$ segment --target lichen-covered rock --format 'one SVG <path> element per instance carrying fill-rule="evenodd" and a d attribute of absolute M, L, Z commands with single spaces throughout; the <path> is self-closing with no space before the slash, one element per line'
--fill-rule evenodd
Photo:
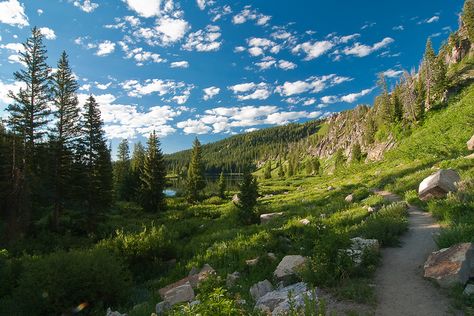
<path fill-rule="evenodd" d="M 346 248 L 346 252 L 351 258 L 355 264 L 359 265 L 362 263 L 362 259 L 363 255 L 367 250 L 378 251 L 380 246 L 378 240 L 374 239 L 365 239 L 360 237 L 356 237 L 351 239 L 351 248 L 347 249 Z"/>
<path fill-rule="evenodd" d="M 116 311 L 112 311 L 111 308 L 108 308 L 106 312 L 106 316 L 127 316 L 127 314 L 121 314 L 120 312 Z"/>
<path fill-rule="evenodd" d="M 445 248 L 432 253 L 427 260 L 424 266 L 424 277 L 435 280 L 441 287 L 450 287 L 456 284 L 464 284 L 468 281 L 470 277 L 474 276 L 474 247 L 472 243 L 460 243 L 449 248 Z"/>
<path fill-rule="evenodd" d="M 197 273 L 194 272 L 197 270 L 192 269 L 189 276 L 178 281 L 174 283 L 170 284 L 163 288 L 159 289 L 159 294 L 164 300 L 166 292 L 170 290 L 185 284 L 188 283 L 192 286 L 190 287 L 196 288 L 200 282 L 201 282 L 207 279 L 210 275 L 215 274 L 215 270 L 209 265 L 205 264 L 201 270 Z M 190 274 L 193 273 L 195 274 Z"/>
<path fill-rule="evenodd" d="M 231 274 L 227 274 L 226 282 L 226 286 L 229 288 L 233 287 L 240 278 L 240 273 L 236 271 Z"/>
<path fill-rule="evenodd" d="M 289 255 L 284 257 L 278 265 L 274 272 L 274 276 L 276 280 L 284 283 L 288 281 L 293 277 L 297 275 L 297 274 L 303 267 L 306 262 L 306 258 L 300 255 Z"/>
<path fill-rule="evenodd" d="M 474 284 L 467 284 L 463 292 L 464 295 L 474 295 Z"/>
<path fill-rule="evenodd" d="M 473 151 L 474 149 L 474 134 L 468 142 L 467 141 L 467 146 L 468 150 L 469 150 Z"/>
<path fill-rule="evenodd" d="M 449 192 L 453 192 L 457 191 L 456 183 L 460 181 L 460 177 L 457 172 L 451 169 L 441 169 L 435 173 L 430 176 L 426 178 L 420 183 L 419 188 L 419 196 L 421 200 L 427 200 L 431 198 L 436 198 L 445 197 Z"/>
<path fill-rule="evenodd" d="M 309 220 L 305 218 L 306 219 L 303 219 L 299 220 L 299 223 L 305 226 L 309 225 L 310 223 L 310 221 Z"/>
<path fill-rule="evenodd" d="M 261 214 L 260 217 L 260 223 L 263 224 L 267 223 L 273 219 L 277 217 L 279 217 L 283 215 L 285 213 L 281 212 L 277 212 L 279 213 L 275 213 Z"/>
<path fill-rule="evenodd" d="M 162 302 L 157 303 L 155 309 L 157 315 L 162 315 L 164 314 L 172 308 L 170 307 L 172 307 L 170 303 L 166 301 L 162 301 Z"/>
<path fill-rule="evenodd" d="M 269 292 L 273 291 L 273 286 L 268 280 L 264 280 L 257 283 L 250 287 L 250 294 L 253 299 L 256 300 L 263 296 Z"/>
<path fill-rule="evenodd" d="M 305 302 L 305 298 L 310 298 L 316 300 L 315 294 L 307 288 L 307 284 L 300 282 L 287 287 L 270 292 L 259 298 L 256 303 L 255 308 L 256 309 L 269 314 L 274 315 L 285 315 L 290 309 L 290 295 L 293 306 L 297 308 L 304 307 Z"/>
<path fill-rule="evenodd" d="M 175 305 L 176 304 L 186 302 L 190 302 L 194 300 L 195 296 L 194 290 L 189 282 L 171 289 L 167 291 L 164 295 L 164 301 L 168 302 L 171 306 Z"/>
<path fill-rule="evenodd" d="M 348 203 L 352 203 L 354 199 L 354 198 L 353 194 L 350 194 L 345 197 L 345 201 Z"/>

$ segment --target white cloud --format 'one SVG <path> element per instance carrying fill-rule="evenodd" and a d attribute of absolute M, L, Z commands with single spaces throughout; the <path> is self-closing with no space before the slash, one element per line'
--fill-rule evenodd
<path fill-rule="evenodd" d="M 20 89 L 25 87 L 24 83 L 18 82 L 7 83 L 0 80 L 0 105 L 7 106 L 12 100 L 8 97 L 8 93 L 10 90 L 14 93 L 17 93 Z M 0 108 L 0 115 L 1 113 L 1 106 Z"/>
<path fill-rule="evenodd" d="M 42 27 L 39 29 L 41 33 L 45 38 L 49 40 L 53 40 L 56 39 L 56 35 L 54 31 L 54 30 L 51 29 L 47 27 Z"/>
<path fill-rule="evenodd" d="M 9 44 L 4 44 L 0 45 L 0 48 L 5 49 L 7 49 L 11 51 L 16 53 L 18 52 L 22 52 L 24 51 L 24 47 L 23 44 L 19 43 L 7 43 Z"/>
<path fill-rule="evenodd" d="M 162 0 L 122 0 L 127 4 L 130 9 L 136 12 L 141 16 L 147 18 L 149 18 L 155 16 L 159 16 L 162 10 Z"/>
<path fill-rule="evenodd" d="M 106 84 L 101 84 L 96 82 L 96 87 L 101 90 L 106 90 L 111 86 L 112 82 L 110 82 Z"/>
<path fill-rule="evenodd" d="M 334 74 L 324 76 L 318 77 L 310 77 L 304 81 L 300 80 L 293 82 L 286 82 L 282 85 L 278 86 L 275 91 L 281 95 L 286 97 L 299 94 L 308 92 L 311 93 L 318 93 L 329 87 L 334 86 L 345 82 L 353 80 L 347 77 L 337 76 Z"/>
<path fill-rule="evenodd" d="M 298 66 L 294 63 L 289 61 L 283 60 L 279 60 L 278 65 L 279 68 L 285 70 L 291 70 L 296 68 Z"/>
<path fill-rule="evenodd" d="M 167 99 L 162 99 L 162 101 L 166 101 L 168 102 L 172 101 L 181 104 L 185 103 L 189 97 L 191 90 L 195 87 L 192 85 L 188 85 L 183 82 L 179 82 L 171 80 L 152 79 L 148 79 L 141 83 L 136 80 L 128 80 L 120 84 L 123 89 L 127 92 L 128 96 L 135 97 L 141 97 L 146 95 L 155 94 L 155 93 L 159 96 L 163 97 L 167 95 L 171 95 L 171 97 Z"/>
<path fill-rule="evenodd" d="M 292 52 L 296 54 L 300 52 L 304 52 L 307 56 L 303 59 L 308 61 L 319 57 L 327 52 L 335 46 L 331 41 L 319 41 L 311 42 L 309 41 L 304 43 L 296 45 L 292 50 Z"/>
<path fill-rule="evenodd" d="M 232 20 L 233 24 L 242 24 L 248 21 L 256 21 L 257 26 L 258 25 L 265 25 L 270 21 L 271 17 L 271 16 L 264 15 L 259 13 L 255 10 L 251 9 L 251 6 L 245 6 L 243 10 L 241 12 L 234 16 Z"/>
<path fill-rule="evenodd" d="M 345 55 L 353 55 L 359 57 L 365 57 L 373 53 L 374 52 L 383 48 L 394 42 L 394 38 L 387 37 L 382 40 L 382 41 L 378 42 L 371 46 L 366 45 L 358 43 L 356 43 L 351 47 L 346 47 L 343 51 Z"/>
<path fill-rule="evenodd" d="M 0 23 L 8 24 L 12 26 L 16 26 L 21 27 L 29 25 L 28 18 L 25 14 L 24 6 L 17 0 L 9 0 L 0 2 Z"/>
<path fill-rule="evenodd" d="M 228 15 L 232 13 L 232 10 L 230 6 L 228 5 L 223 5 L 225 6 L 214 8 L 212 8 L 209 12 L 209 13 L 214 16 L 211 19 L 211 21 L 215 23 L 215 22 Z"/>
<path fill-rule="evenodd" d="M 80 88 L 79 86 L 79 90 L 84 91 L 89 91 L 91 87 L 91 84 L 86 84 L 82 85 Z"/>
<path fill-rule="evenodd" d="M 125 59 L 129 59 L 133 58 L 138 66 L 142 66 L 147 62 L 159 63 L 163 63 L 167 61 L 166 59 L 162 58 L 160 54 L 155 53 L 147 51 L 144 51 L 143 48 L 139 47 L 130 50 L 130 49 L 127 44 L 121 41 L 120 40 L 119 44 L 122 48 L 122 49 L 125 53 Z"/>
<path fill-rule="evenodd" d="M 208 100 L 212 99 L 212 98 L 220 93 L 220 88 L 213 86 L 203 89 L 204 94 L 203 98 L 204 100 Z"/>
<path fill-rule="evenodd" d="M 276 65 L 276 61 L 273 57 L 267 56 L 269 57 L 264 57 L 261 62 L 258 62 L 254 64 L 259 67 L 261 71 L 262 70 L 265 70 L 270 68 Z"/>
<path fill-rule="evenodd" d="M 170 65 L 171 68 L 188 68 L 189 66 L 189 65 L 188 61 L 175 61 L 177 62 L 172 62 Z"/>
<path fill-rule="evenodd" d="M 201 122 L 202 121 L 189 119 L 188 120 L 177 123 L 177 127 L 183 129 L 184 133 L 187 134 L 205 134 L 209 133 L 212 129 L 212 128 L 208 126 Z"/>
<path fill-rule="evenodd" d="M 416 24 L 429 24 L 438 22 L 440 18 L 438 15 L 435 15 L 430 18 L 426 19 L 422 21 L 420 21 Z"/>
<path fill-rule="evenodd" d="M 397 25 L 399 26 L 395 26 L 391 29 L 397 31 L 402 31 L 404 30 L 404 26 L 402 25 Z"/>
<path fill-rule="evenodd" d="M 115 46 L 116 44 L 108 40 L 106 40 L 98 45 L 98 49 L 96 53 L 97 56 L 106 56 L 110 54 L 115 50 Z"/>
<path fill-rule="evenodd" d="M 234 48 L 234 52 L 238 53 L 242 52 L 246 50 L 246 48 L 242 46 L 238 46 Z"/>
<path fill-rule="evenodd" d="M 161 41 L 164 45 L 168 45 L 172 43 L 176 42 L 182 39 L 189 28 L 188 22 L 180 18 L 165 17 L 158 19 L 157 24 L 155 28 Z"/>
<path fill-rule="evenodd" d="M 204 29 L 202 29 L 195 32 L 189 34 L 186 41 L 183 45 L 183 49 L 190 51 L 194 50 L 199 52 L 203 52 L 216 51 L 220 49 L 222 42 L 223 41 L 219 41 L 221 34 L 219 26 L 209 25 Z"/>
<path fill-rule="evenodd" d="M 41 9 L 37 9 L 37 14 L 40 16 L 45 12 Z"/>
<path fill-rule="evenodd" d="M 204 10 L 207 6 L 210 6 L 216 3 L 215 2 L 214 0 L 196 0 L 196 2 L 200 10 Z"/>
<path fill-rule="evenodd" d="M 373 88 L 369 88 L 371 89 L 365 89 L 358 93 L 352 93 L 341 97 L 341 101 L 348 103 L 353 103 L 362 97 L 370 93 L 375 89 Z"/>
<path fill-rule="evenodd" d="M 90 1 L 92 0 L 85 0 L 81 2 L 81 1 L 78 0 L 73 2 L 74 6 L 78 7 L 79 8 L 83 11 L 87 13 L 91 13 L 92 12 L 100 6 L 96 3 Z"/>
<path fill-rule="evenodd" d="M 384 71 L 383 74 L 385 77 L 392 78 L 396 78 L 403 74 L 403 71 L 401 70 L 387 69 L 389 70 Z"/>
<path fill-rule="evenodd" d="M 232 91 L 235 95 L 236 94 L 238 99 L 242 101 L 245 100 L 264 100 L 268 98 L 271 94 L 270 87 L 267 83 L 262 82 L 257 84 L 252 82 L 246 83 L 238 84 L 233 86 L 229 86 L 228 89 Z"/>

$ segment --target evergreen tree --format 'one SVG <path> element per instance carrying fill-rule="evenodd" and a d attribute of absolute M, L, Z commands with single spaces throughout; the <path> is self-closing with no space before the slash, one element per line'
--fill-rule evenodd
<path fill-rule="evenodd" d="M 114 166 L 114 186 L 116 197 L 120 200 L 130 201 L 133 193 L 131 174 L 131 165 L 128 140 L 127 139 L 123 139 L 118 146 L 117 159 Z"/>
<path fill-rule="evenodd" d="M 380 72 L 379 77 L 377 84 L 382 92 L 376 99 L 376 103 L 378 107 L 381 119 L 385 122 L 393 122 L 394 116 L 393 109 L 391 105 L 389 92 L 387 83 L 384 74 Z"/>
<path fill-rule="evenodd" d="M 351 161 L 355 163 L 357 163 L 361 161 L 362 160 L 362 156 L 361 147 L 359 143 L 358 142 L 354 144 L 351 151 Z"/>
<path fill-rule="evenodd" d="M 202 194 L 202 190 L 205 188 L 204 167 L 202 161 L 202 152 L 201 145 L 198 139 L 196 138 L 193 143 L 192 155 L 188 170 L 187 185 L 187 197 L 188 201 L 192 203 L 199 201 Z"/>
<path fill-rule="evenodd" d="M 415 84 L 415 93 L 416 97 L 415 108 L 415 116 L 417 121 L 421 121 L 423 120 L 425 116 L 426 96 L 426 91 L 423 76 L 423 74 L 419 74 L 419 78 L 416 79 Z"/>
<path fill-rule="evenodd" d="M 346 161 L 343 150 L 342 148 L 339 148 L 336 152 L 334 157 L 335 171 L 340 171 L 344 166 Z"/>
<path fill-rule="evenodd" d="M 52 77 L 52 97 L 56 110 L 54 113 L 55 121 L 55 126 L 51 136 L 54 148 L 54 194 L 53 227 L 58 230 L 59 221 L 64 205 L 66 198 L 72 191 L 73 154 L 77 151 L 77 141 L 80 134 L 80 124 L 79 107 L 77 95 L 78 85 L 76 81 L 72 70 L 69 65 L 69 61 L 66 52 L 63 52 L 58 62 L 57 70 Z"/>
<path fill-rule="evenodd" d="M 24 158 L 24 166 L 35 170 L 34 162 L 36 154 L 35 146 L 39 140 L 41 140 L 46 133 L 45 128 L 49 121 L 50 109 L 48 103 L 51 97 L 50 92 L 50 67 L 46 64 L 47 56 L 47 51 L 43 43 L 43 36 L 38 28 L 34 27 L 32 30 L 32 34 L 23 45 L 25 51 L 19 52 L 20 60 L 26 67 L 14 73 L 14 79 L 24 85 L 17 94 L 9 91 L 8 95 L 14 102 L 8 106 L 9 117 L 8 122 L 13 131 L 22 138 L 23 142 Z"/>
<path fill-rule="evenodd" d="M 267 179 L 271 179 L 272 176 L 271 173 L 272 170 L 271 161 L 268 161 L 265 166 L 264 173 L 264 178 Z"/>
<path fill-rule="evenodd" d="M 472 44 L 474 41 L 474 0 L 466 0 L 464 4 L 462 16 L 462 21 L 467 30 L 468 36 Z"/>
<path fill-rule="evenodd" d="M 110 206 L 112 199 L 112 169 L 110 156 L 110 152 L 105 139 L 99 106 L 92 94 L 87 100 L 84 106 L 82 125 L 82 136 L 80 142 L 80 148 L 84 173 L 84 200 L 86 201 L 89 219 L 93 223 L 96 213 Z"/>
<path fill-rule="evenodd" d="M 140 178 L 144 166 L 145 156 L 145 150 L 141 142 L 137 142 L 134 146 L 132 157 L 130 163 L 130 183 L 131 193 L 130 191 L 131 196 L 130 197 L 133 201 L 138 202 L 140 201 L 140 188 L 141 182 Z"/>
<path fill-rule="evenodd" d="M 436 54 L 432 46 L 431 38 L 428 38 L 426 45 L 424 57 L 423 58 L 422 69 L 425 87 L 426 87 L 426 92 L 425 109 L 428 110 L 431 108 L 433 89 L 435 82 L 436 55 Z"/>
<path fill-rule="evenodd" d="M 321 166 L 320 161 L 321 160 L 317 157 L 315 157 L 312 161 L 313 166 L 313 170 L 315 174 L 315 175 L 319 175 L 320 173 Z"/>
<path fill-rule="evenodd" d="M 433 72 L 434 72 L 434 76 L 433 81 L 434 79 L 433 88 L 433 94 L 436 98 L 440 99 L 444 93 L 446 89 L 447 85 L 447 64 L 446 64 L 444 56 L 440 54 L 440 55 L 436 57 Z"/>
<path fill-rule="evenodd" d="M 307 159 L 309 160 L 306 160 L 305 165 L 306 174 L 309 175 L 311 175 L 313 172 L 313 166 L 311 160 Z"/>
<path fill-rule="evenodd" d="M 166 204 L 164 190 L 166 186 L 166 168 L 164 160 L 164 157 L 160 148 L 160 143 L 155 131 L 153 131 L 148 140 L 141 180 L 141 199 L 143 208 L 149 212 L 157 212 L 165 210 Z"/>
<path fill-rule="evenodd" d="M 237 205 L 239 218 L 242 223 L 247 225 L 252 224 L 257 222 L 258 218 L 257 214 L 255 209 L 257 205 L 258 191 L 258 185 L 257 181 L 248 170 L 245 170 L 243 176 L 243 180 L 240 186 L 240 191 L 238 195 L 240 203 Z"/>
<path fill-rule="evenodd" d="M 227 189 L 226 180 L 223 172 L 221 172 L 219 178 L 218 184 L 219 192 L 219 197 L 223 199 L 226 197 L 226 191 Z"/>
<path fill-rule="evenodd" d="M 284 167 L 281 158 L 279 161 L 278 173 L 278 177 L 283 178 L 285 175 Z"/>
<path fill-rule="evenodd" d="M 294 166 L 292 158 L 291 160 L 290 158 L 288 162 L 288 166 L 287 173 L 288 177 L 292 177 L 294 174 Z"/>
<path fill-rule="evenodd" d="M 391 102 L 392 104 L 394 120 L 396 122 L 401 122 L 403 119 L 403 105 L 402 103 L 400 93 L 401 95 L 400 86 L 397 85 L 392 94 Z"/>

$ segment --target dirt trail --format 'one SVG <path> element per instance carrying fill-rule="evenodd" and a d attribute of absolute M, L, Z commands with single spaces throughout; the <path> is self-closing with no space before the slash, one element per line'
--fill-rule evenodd
<path fill-rule="evenodd" d="M 430 253 L 437 249 L 432 235 L 438 232 L 439 226 L 430 214 L 411 206 L 409 210 L 409 230 L 401 239 L 401 248 L 386 248 L 381 251 L 382 259 L 382 265 L 377 271 L 375 280 L 378 304 L 374 315 L 381 316 L 397 316 L 401 315 L 408 316 L 423 316 L 452 315 L 449 300 L 435 285 L 423 278 L 423 265 Z M 389 192 L 380 191 L 376 193 L 391 201 L 401 201 L 400 197 Z"/>

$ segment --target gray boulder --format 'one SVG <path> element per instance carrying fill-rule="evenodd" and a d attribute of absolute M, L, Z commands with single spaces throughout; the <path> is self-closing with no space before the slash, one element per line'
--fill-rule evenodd
<path fill-rule="evenodd" d="M 374 239 L 365 239 L 360 237 L 356 237 L 351 239 L 351 248 L 347 249 L 346 248 L 346 252 L 351 258 L 356 265 L 360 265 L 362 262 L 362 257 L 365 252 L 369 250 L 372 250 L 378 252 L 380 247 L 378 240 Z"/>
<path fill-rule="evenodd" d="M 264 280 L 253 285 L 250 289 L 250 294 L 253 299 L 256 300 L 263 296 L 269 292 L 273 291 L 273 286 L 268 280 Z"/>
<path fill-rule="evenodd" d="M 306 258 L 300 255 L 288 255 L 283 258 L 278 265 L 274 272 L 274 276 L 276 280 L 285 283 L 290 280 L 302 269 L 306 262 Z"/>
<path fill-rule="evenodd" d="M 424 265 L 424 276 L 437 282 L 442 287 L 448 288 L 459 283 L 463 285 L 468 281 L 470 277 L 474 276 L 474 245 L 471 243 L 460 243 L 449 248 L 445 248 L 432 253 L 428 258 Z"/>
<path fill-rule="evenodd" d="M 345 201 L 348 203 L 352 203 L 354 199 L 354 198 L 353 194 L 351 194 L 345 197 Z"/>
<path fill-rule="evenodd" d="M 467 284 L 463 292 L 464 295 L 473 295 L 474 293 L 474 284 Z"/>
<path fill-rule="evenodd" d="M 157 315 L 162 315 L 164 314 L 172 308 L 170 307 L 172 307 L 170 303 L 166 301 L 162 301 L 162 302 L 157 303 L 155 309 Z"/>
<path fill-rule="evenodd" d="M 275 213 L 261 214 L 260 217 L 260 223 L 263 224 L 267 223 L 273 219 L 281 216 L 285 213 L 281 212 L 277 212 L 279 213 Z"/>
<path fill-rule="evenodd" d="M 457 172 L 451 169 L 441 169 L 435 173 L 430 176 L 426 178 L 420 183 L 419 188 L 419 196 L 421 200 L 427 200 L 431 198 L 438 198 L 445 197 L 449 192 L 453 192 L 457 191 L 456 183 L 460 181 L 460 177 Z"/>
<path fill-rule="evenodd" d="M 171 306 L 175 305 L 176 304 L 186 302 L 190 302 L 194 300 L 195 296 L 194 290 L 189 282 L 171 289 L 167 291 L 164 295 L 164 301 L 168 302 Z"/>
<path fill-rule="evenodd" d="M 308 290 L 307 286 L 304 282 L 300 282 L 287 287 L 270 292 L 259 298 L 256 303 L 255 308 L 256 309 L 271 315 L 285 315 L 290 309 L 290 296 L 294 307 L 299 308 L 304 307 L 305 303 L 305 298 L 311 298 L 315 300 L 317 299 L 312 291 Z"/>
<path fill-rule="evenodd" d="M 467 141 L 467 146 L 468 150 L 469 150 L 473 151 L 474 149 L 474 134 L 468 142 Z"/>
<path fill-rule="evenodd" d="M 106 316 L 127 316 L 127 314 L 121 314 L 120 312 L 116 311 L 112 311 L 111 308 L 108 308 L 106 312 Z"/>
<path fill-rule="evenodd" d="M 240 273 L 236 271 L 231 274 L 228 274 L 226 280 L 226 286 L 229 288 L 233 287 L 240 278 Z"/>

